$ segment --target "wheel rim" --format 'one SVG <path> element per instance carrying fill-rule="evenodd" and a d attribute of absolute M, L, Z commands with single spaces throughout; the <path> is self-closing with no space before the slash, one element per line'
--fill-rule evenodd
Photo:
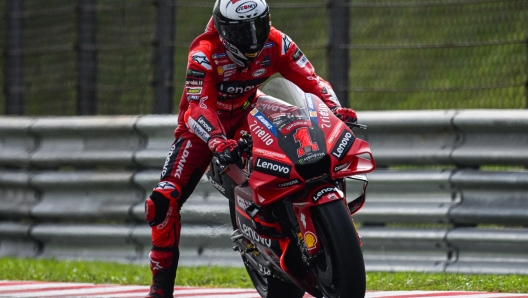
<path fill-rule="evenodd" d="M 267 278 L 262 275 L 249 266 L 249 265 L 245 264 L 247 270 L 249 275 L 253 282 L 255 287 L 259 293 L 267 293 L 268 291 L 268 282 Z M 243 256 L 244 262 L 244 263 L 247 262 Z"/>
<path fill-rule="evenodd" d="M 325 230 L 323 225 L 317 219 L 315 222 L 316 228 L 318 235 L 322 248 L 318 256 L 315 261 L 314 272 L 319 288 L 323 293 L 327 297 L 336 297 L 339 292 L 339 285 L 338 283 L 339 279 L 339 275 L 337 271 L 337 267 L 333 265 L 332 258 L 333 250 L 330 242 L 325 236 Z"/>

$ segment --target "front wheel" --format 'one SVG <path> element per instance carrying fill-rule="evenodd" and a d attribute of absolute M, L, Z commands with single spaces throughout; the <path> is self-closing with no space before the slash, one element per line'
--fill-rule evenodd
<path fill-rule="evenodd" d="M 357 233 L 343 201 L 340 200 L 321 205 L 313 209 L 312 214 L 317 234 L 322 247 L 321 254 L 319 254 L 314 262 L 313 272 L 316 278 L 318 288 L 326 298 L 364 298 L 366 289 L 366 277 L 363 257 Z"/>

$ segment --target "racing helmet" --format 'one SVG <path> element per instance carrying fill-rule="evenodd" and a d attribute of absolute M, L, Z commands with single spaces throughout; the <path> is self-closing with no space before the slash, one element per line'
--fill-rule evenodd
<path fill-rule="evenodd" d="M 270 23 L 269 8 L 265 0 L 217 0 L 214 6 L 213 12 L 213 16 L 215 27 L 219 34 L 227 54 L 234 62 L 240 66 L 245 67 L 259 55 L 268 37 L 270 30 Z"/>

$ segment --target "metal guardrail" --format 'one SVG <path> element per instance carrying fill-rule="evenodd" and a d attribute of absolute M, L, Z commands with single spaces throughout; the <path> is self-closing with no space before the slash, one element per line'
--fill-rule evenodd
<path fill-rule="evenodd" d="M 408 271 L 528 274 L 528 171 L 479 171 L 477 165 L 528 165 L 528 111 L 435 111 L 367 112 L 359 114 L 361 121 L 369 126 L 368 131 L 358 131 L 357 136 L 369 141 L 380 168 L 370 175 L 366 206 L 354 217 L 360 223 L 367 271 Z M 143 220 L 143 202 L 157 182 L 161 165 L 171 144 L 173 130 L 177 123 L 175 116 L 137 116 L 139 117 L 0 118 L 0 256 L 109 260 L 147 264 L 151 230 Z M 231 251 L 229 219 L 227 201 L 204 179 L 184 206 L 182 212 L 181 265 L 201 265 L 212 264 L 241 266 L 238 253 Z M 393 165 L 442 166 L 444 170 L 392 170 L 384 168 Z M 353 181 L 348 181 L 347 190 L 352 198 L 355 194 Z"/>

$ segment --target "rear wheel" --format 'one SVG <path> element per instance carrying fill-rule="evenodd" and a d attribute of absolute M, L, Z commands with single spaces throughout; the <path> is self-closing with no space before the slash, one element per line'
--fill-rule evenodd
<path fill-rule="evenodd" d="M 343 202 L 341 200 L 321 205 L 313 209 L 313 219 L 322 250 L 314 262 L 313 272 L 316 278 L 318 287 L 324 296 L 328 298 L 364 298 L 366 289 L 366 277 L 363 257 L 358 237 L 350 216 Z"/>
<path fill-rule="evenodd" d="M 254 286 L 261 297 L 266 298 L 300 298 L 304 296 L 305 292 L 294 284 L 293 283 L 280 280 L 280 279 L 269 276 L 263 276 L 257 271 L 247 265 L 246 264 L 246 269 L 251 279 Z"/>
<path fill-rule="evenodd" d="M 266 298 L 301 298 L 305 295 L 305 291 L 301 289 L 294 284 L 290 282 L 283 281 L 277 278 L 270 276 L 264 276 L 247 264 L 247 262 L 244 256 L 242 256 L 244 263 L 245 267 L 252 282 L 256 290 L 257 290 L 261 297 Z M 235 209 L 234 202 L 230 200 L 229 204 L 232 224 L 235 231 L 237 228 L 235 217 Z"/>

